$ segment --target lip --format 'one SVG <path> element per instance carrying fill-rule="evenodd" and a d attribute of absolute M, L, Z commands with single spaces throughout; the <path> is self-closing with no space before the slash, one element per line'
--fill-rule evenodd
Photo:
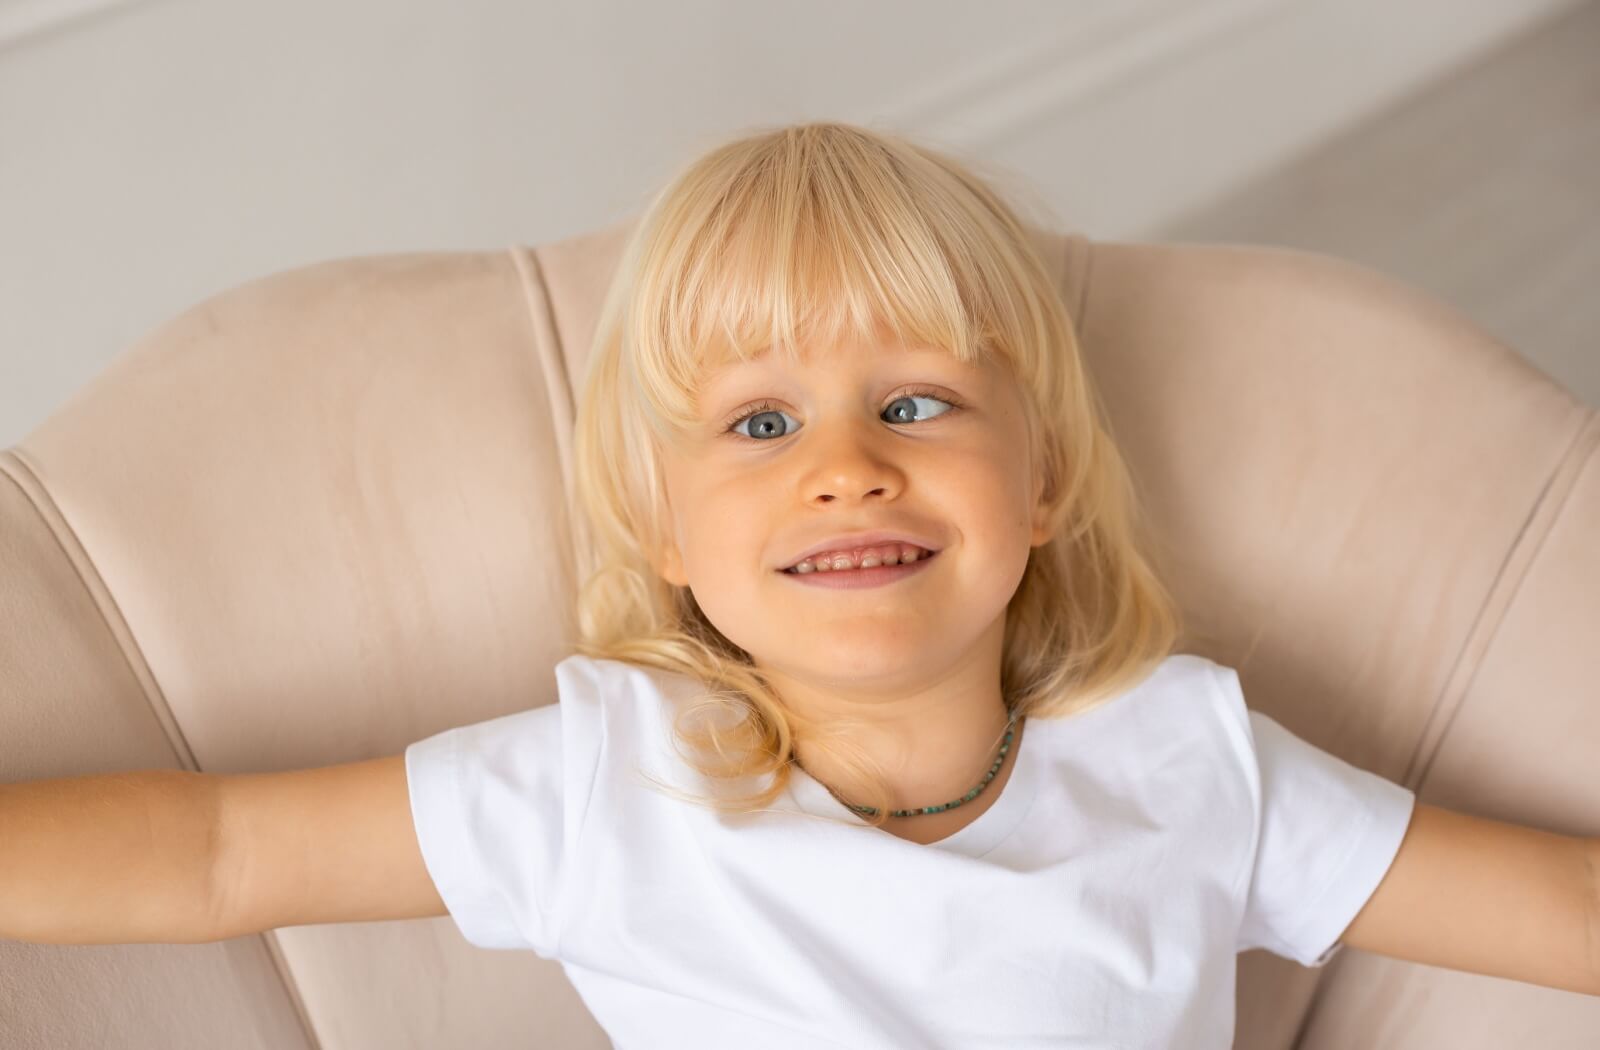
<path fill-rule="evenodd" d="M 776 570 L 781 572 L 812 556 L 830 551 L 853 549 L 891 543 L 900 543 L 918 547 L 927 552 L 936 552 L 939 548 L 925 538 L 903 531 L 880 531 L 842 534 L 829 538 L 810 547 L 781 564 Z"/>

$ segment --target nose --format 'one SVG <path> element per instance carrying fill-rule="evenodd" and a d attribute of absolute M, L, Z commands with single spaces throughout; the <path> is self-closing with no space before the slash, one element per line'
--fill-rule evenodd
<path fill-rule="evenodd" d="M 904 486 L 904 474 L 887 446 L 893 437 L 879 420 L 865 421 L 854 420 L 813 425 L 807 464 L 801 481 L 803 498 L 809 503 L 825 503 L 840 499 L 856 500 L 870 497 L 895 498 Z"/>

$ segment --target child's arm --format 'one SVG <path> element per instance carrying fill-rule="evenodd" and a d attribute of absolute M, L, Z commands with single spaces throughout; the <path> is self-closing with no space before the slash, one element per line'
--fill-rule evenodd
<path fill-rule="evenodd" d="M 219 775 L 166 770 L 0 784 L 0 938 L 55 944 L 204 943 L 291 925 L 447 915 L 423 862 L 412 825 L 403 754 L 333 767 L 265 774 Z"/>
<path fill-rule="evenodd" d="M 1349 947 L 1415 962 L 1600 996 L 1600 840 L 1574 838 L 1418 803 L 1401 847 L 1379 887 L 1340 938 Z"/>
<path fill-rule="evenodd" d="M 211 939 L 224 939 L 286 926 L 444 916 L 448 912 L 425 866 L 413 825 L 404 753 L 354 763 L 285 772 L 220 777 L 221 832 L 216 878 L 216 926 Z"/>
<path fill-rule="evenodd" d="M 207 939 L 218 822 L 217 777 L 183 771 L 150 770 L 0 784 L 0 938 L 50 944 L 193 943 Z"/>

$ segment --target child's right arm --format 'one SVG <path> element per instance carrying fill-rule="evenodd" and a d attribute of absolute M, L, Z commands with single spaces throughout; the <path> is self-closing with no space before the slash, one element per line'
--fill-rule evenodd
<path fill-rule="evenodd" d="M 424 866 L 412 823 L 403 754 L 343 765 L 265 774 L 221 775 L 159 770 L 0 784 L 0 939 L 59 944 L 204 943 L 292 925 L 437 916 L 448 914 Z"/>

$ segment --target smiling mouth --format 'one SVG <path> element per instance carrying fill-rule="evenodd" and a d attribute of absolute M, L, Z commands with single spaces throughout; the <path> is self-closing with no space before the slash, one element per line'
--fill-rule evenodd
<path fill-rule="evenodd" d="M 893 568 L 904 565 L 908 565 L 931 560 L 940 552 L 936 550 L 926 550 L 913 562 L 897 562 L 891 565 L 882 563 L 872 566 L 838 569 L 834 568 L 826 569 L 814 569 L 807 573 L 803 573 L 798 570 L 798 566 L 792 566 L 778 571 L 785 574 L 794 575 L 830 575 L 836 573 L 845 575 L 885 568 Z"/>

